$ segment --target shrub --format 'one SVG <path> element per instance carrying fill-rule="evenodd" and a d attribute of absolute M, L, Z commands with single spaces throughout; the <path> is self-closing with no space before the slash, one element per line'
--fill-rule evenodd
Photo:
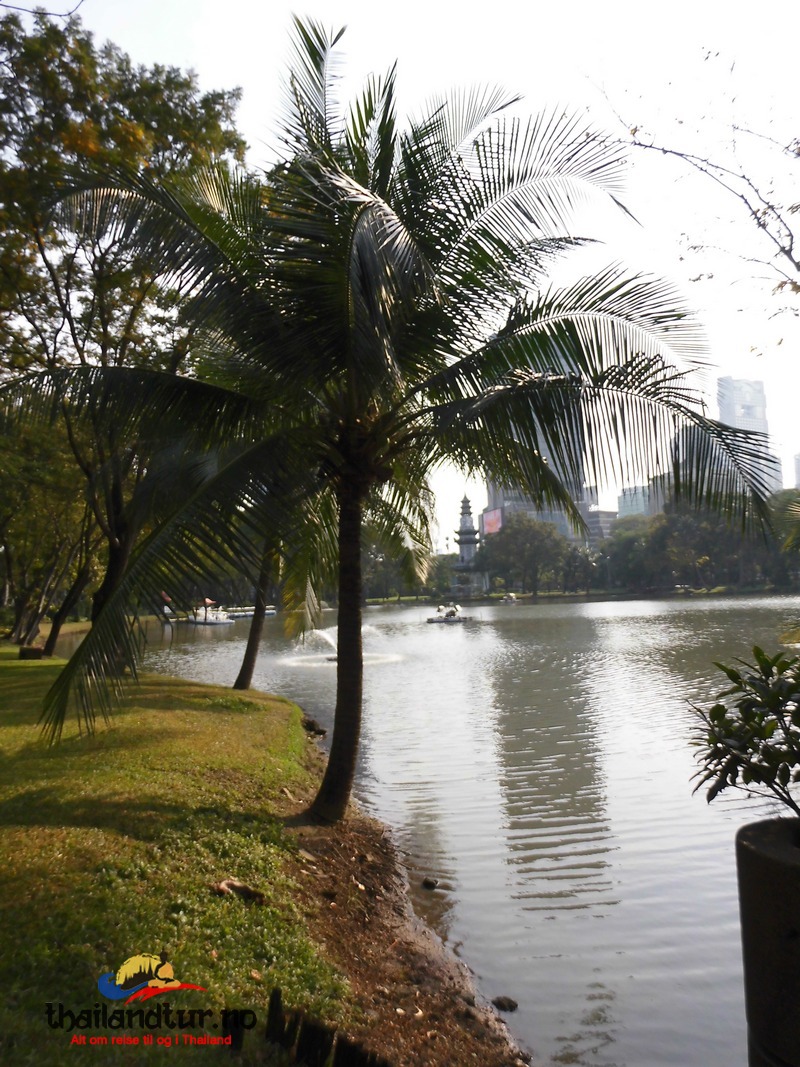
<path fill-rule="evenodd" d="M 699 779 L 695 791 L 708 783 L 707 798 L 709 802 L 730 785 L 753 794 L 775 797 L 800 816 L 800 806 L 791 793 L 800 779 L 800 661 L 797 657 L 787 658 L 782 651 L 771 657 L 756 645 L 753 649 L 754 664 L 738 661 L 743 670 L 716 663 L 731 682 L 731 687 L 718 695 L 714 704 L 708 709 L 692 705 L 703 724 L 696 741 L 700 769 L 694 777 Z"/>

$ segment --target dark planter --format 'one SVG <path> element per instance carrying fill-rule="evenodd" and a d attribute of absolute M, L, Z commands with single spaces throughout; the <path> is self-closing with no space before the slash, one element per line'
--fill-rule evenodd
<path fill-rule="evenodd" d="M 23 660 L 27 660 L 42 659 L 44 650 L 39 646 L 19 646 L 19 658 Z"/>
<path fill-rule="evenodd" d="M 745 995 L 749 1045 L 749 1067 L 800 1067 L 800 818 L 777 818 L 746 825 L 737 832 L 736 847 L 743 954 Z"/>

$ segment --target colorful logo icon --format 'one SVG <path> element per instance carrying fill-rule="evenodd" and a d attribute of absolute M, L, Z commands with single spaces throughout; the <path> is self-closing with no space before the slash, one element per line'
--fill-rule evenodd
<path fill-rule="evenodd" d="M 175 978 L 173 967 L 168 961 L 167 953 L 163 952 L 158 956 L 149 953 L 135 955 L 127 959 L 116 972 L 109 972 L 100 976 L 97 985 L 101 994 L 111 1000 L 124 1000 L 126 1004 L 137 999 L 143 1001 L 164 993 L 180 989 L 206 990 L 205 988 L 194 984 L 181 982 Z"/>

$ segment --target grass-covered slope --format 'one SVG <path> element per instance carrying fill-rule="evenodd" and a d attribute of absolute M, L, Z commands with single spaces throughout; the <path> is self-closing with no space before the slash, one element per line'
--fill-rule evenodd
<path fill-rule="evenodd" d="M 287 805 L 284 792 L 303 794 L 309 785 L 304 755 L 307 744 L 298 708 L 280 699 L 160 678 L 146 678 L 107 728 L 91 738 L 68 735 L 57 749 L 43 746 L 36 725 L 42 698 L 59 664 L 16 659 L 16 648 L 0 651 L 0 948 L 3 960 L 3 995 L 0 999 L 0 1062 L 19 1064 L 163 1062 L 165 1055 L 198 1063 L 227 1057 L 227 1049 L 192 1046 L 83 1046 L 72 1042 L 73 1035 L 144 1036 L 147 1028 L 113 1029 L 93 1025 L 72 1030 L 49 1026 L 46 1005 L 53 1005 L 51 1020 L 59 1020 L 59 1005 L 74 1013 L 104 1005 L 109 1013 L 124 1002 L 105 1002 L 96 981 L 135 954 L 167 952 L 177 980 L 205 987 L 205 991 L 185 989 L 151 999 L 144 1008 L 169 1001 L 175 1009 L 208 1009 L 204 1033 L 219 1036 L 222 1009 L 243 1008 L 255 1013 L 262 1033 L 270 989 L 280 984 L 287 1001 L 334 1021 L 340 1011 L 345 986 L 309 940 L 286 869 L 295 848 L 277 816 Z M 237 896 L 217 896 L 208 886 L 226 877 L 235 877 L 267 894 L 263 906 L 249 905 Z M 181 1036 L 181 1031 L 162 1027 L 153 1034 Z"/>

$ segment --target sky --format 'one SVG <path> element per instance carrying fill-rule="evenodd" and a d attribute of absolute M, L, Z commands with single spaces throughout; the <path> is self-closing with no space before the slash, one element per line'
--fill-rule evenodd
<path fill-rule="evenodd" d="M 343 39 L 342 91 L 345 98 L 357 91 L 367 74 L 383 72 L 397 60 L 400 115 L 419 113 L 428 99 L 455 86 L 497 84 L 524 96 L 520 108 L 530 113 L 557 106 L 587 115 L 595 126 L 621 137 L 634 126 L 642 139 L 741 163 L 766 187 L 792 191 L 790 164 L 770 147 L 769 137 L 785 143 L 800 136 L 794 113 L 797 97 L 793 50 L 800 24 L 797 0 L 774 0 L 762 16 L 751 6 L 738 13 L 728 0 L 675 0 L 671 5 L 575 0 L 562 5 L 500 0 L 470 7 L 454 0 L 408 0 L 396 5 L 363 0 L 269 0 L 83 0 L 78 15 L 99 41 L 110 39 L 137 61 L 193 68 L 203 89 L 242 87 L 238 124 L 250 145 L 249 162 L 268 162 L 276 142 L 273 125 L 281 106 L 281 77 L 288 59 L 292 15 L 309 16 L 332 28 L 348 27 Z M 597 233 L 607 244 L 605 261 L 619 260 L 674 281 L 705 326 L 713 365 L 706 373 L 710 413 L 717 416 L 715 378 L 722 374 L 764 381 L 770 430 L 787 485 L 794 485 L 794 455 L 800 452 L 800 421 L 797 414 L 798 370 L 800 294 L 789 301 L 773 294 L 776 277 L 757 262 L 771 254 L 735 200 L 675 161 L 656 152 L 632 151 L 625 203 L 636 219 L 596 219 Z M 462 496 L 469 494 L 475 515 L 486 505 L 485 487 L 448 472 L 435 480 L 440 549 L 457 526 Z M 75 0 L 49 0 L 48 11 L 66 11 Z M 757 134 L 731 133 L 733 125 Z"/>

